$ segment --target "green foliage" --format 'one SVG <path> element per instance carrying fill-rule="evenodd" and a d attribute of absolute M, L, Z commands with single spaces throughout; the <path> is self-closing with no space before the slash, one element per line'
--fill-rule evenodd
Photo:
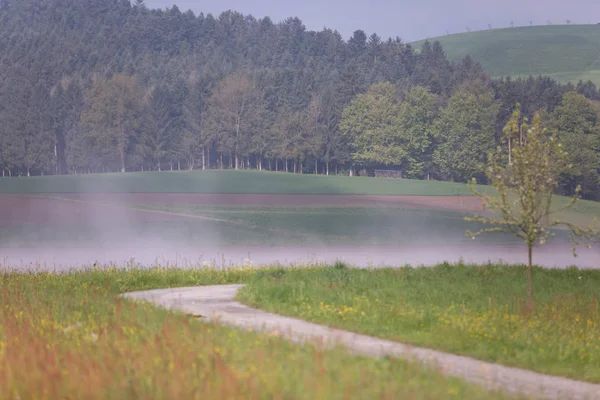
<path fill-rule="evenodd" d="M 136 78 L 132 76 L 117 75 L 110 79 L 97 79 L 93 87 L 87 102 L 88 107 L 83 111 L 81 118 L 84 125 L 88 130 L 91 143 L 91 151 L 95 154 L 110 159 L 116 157 L 122 173 L 126 171 L 126 159 L 136 139 L 138 131 L 142 123 L 142 112 L 141 91 L 137 84 Z"/>
<path fill-rule="evenodd" d="M 380 164 L 399 167 L 406 171 L 405 175 L 410 178 L 423 178 L 431 167 L 431 155 L 433 148 L 433 124 L 437 114 L 436 96 L 421 87 L 415 87 L 406 94 L 404 101 L 399 101 L 396 88 L 389 81 L 372 86 L 366 94 L 360 94 L 344 111 L 340 125 L 341 132 L 349 139 L 353 150 L 353 160 L 359 164 Z"/>
<path fill-rule="evenodd" d="M 387 82 L 373 85 L 366 94 L 359 94 L 345 110 L 340 123 L 340 128 L 344 135 L 348 137 L 354 149 L 353 160 L 357 163 L 378 163 L 391 166 L 397 166 L 402 164 L 407 156 L 407 152 L 400 142 L 400 130 L 398 124 L 398 103 L 395 86 Z"/>
<path fill-rule="evenodd" d="M 600 192 L 600 177 L 598 173 L 600 166 L 600 131 L 598 109 L 594 103 L 582 95 L 572 92 L 564 94 L 561 104 L 551 115 L 551 127 L 556 133 L 558 139 L 562 143 L 567 154 L 567 159 L 571 167 L 562 173 L 560 179 L 560 186 L 564 193 L 573 194 L 578 186 L 581 187 L 581 196 L 596 198 Z"/>
<path fill-rule="evenodd" d="M 544 244 L 553 233 L 551 228 L 566 224 L 574 236 L 593 236 L 593 229 L 584 230 L 573 224 L 550 218 L 552 214 L 568 209 L 579 200 L 579 188 L 569 202 L 557 209 L 552 207 L 555 191 L 558 185 L 558 176 L 568 168 L 566 153 L 555 136 L 542 128 L 538 114 L 529 127 L 517 108 L 505 130 L 505 140 L 513 143 L 511 151 L 512 160 L 507 166 L 504 148 L 500 147 L 492 156 L 487 172 L 488 179 L 497 191 L 498 197 L 483 193 L 472 187 L 473 193 L 482 197 L 484 208 L 501 214 L 497 217 L 488 217 L 476 216 L 473 220 L 500 226 L 476 233 L 472 236 L 487 232 L 504 231 L 514 234 L 531 247 L 537 244 Z"/>
<path fill-rule="evenodd" d="M 432 268 L 399 268 L 355 269 L 325 268 L 309 270 L 269 271 L 255 277 L 237 295 L 246 304 L 276 313 L 365 334 L 464 355 L 484 360 L 592 382 L 600 382 L 600 315 L 597 303 L 597 293 L 600 282 L 600 272 L 596 270 L 581 270 L 574 268 L 563 270 L 536 269 L 534 287 L 538 296 L 536 309 L 531 313 L 527 312 L 522 275 L 526 268 L 522 266 L 483 265 L 472 266 L 443 264 Z"/>
<path fill-rule="evenodd" d="M 468 55 L 450 61 L 440 41 L 422 43 L 419 51 L 397 39 L 385 39 L 358 29 L 347 42 L 334 30 L 309 31 L 297 17 L 275 24 L 267 17 L 259 19 L 230 10 L 219 15 L 184 13 L 176 7 L 149 11 L 143 2 L 100 0 L 82 7 L 79 0 L 48 0 L 42 5 L 28 0 L 3 9 L 0 30 L 0 165 L 3 175 L 36 175 L 174 169 L 251 168 L 327 174 L 351 169 L 354 162 L 377 168 L 385 165 L 401 169 L 406 177 L 465 180 L 482 176 L 481 164 L 494 140 L 486 141 L 492 110 L 487 93 L 490 89 L 500 108 L 493 127 L 498 133 L 510 116 L 514 103 L 519 100 L 527 117 L 542 109 L 552 114 L 566 92 L 574 91 L 591 99 L 600 99 L 596 86 L 589 81 L 567 86 L 545 77 L 491 81 L 475 58 Z M 582 178 L 568 178 L 569 183 L 582 179 L 584 197 L 597 198 L 589 168 Z M 454 98 L 452 110 L 442 113 L 450 97 L 466 91 L 477 98 L 477 108 L 472 99 Z M 135 82 L 136 89 L 119 90 L 109 88 L 124 77 Z M 441 113 L 444 131 L 436 136 L 436 120 Z M 448 115 L 459 115 L 461 106 L 472 107 L 459 118 Z"/>
<path fill-rule="evenodd" d="M 437 97 L 422 87 L 416 87 L 408 92 L 405 99 L 399 106 L 398 117 L 398 121 L 400 133 L 407 150 L 407 159 L 405 163 L 406 176 L 409 178 L 423 178 L 431 172 L 433 168 L 432 161 L 432 156 L 434 145 L 434 122 L 437 117 L 438 112 L 437 107 Z"/>
<path fill-rule="evenodd" d="M 141 138 L 137 151 L 143 157 L 149 161 L 160 171 L 162 163 L 171 152 L 179 147 L 178 141 L 181 139 L 181 123 L 183 119 L 181 103 L 169 89 L 161 87 L 155 87 L 148 96 L 145 109 L 146 113 L 146 118 L 143 122 L 143 126 Z"/>
<path fill-rule="evenodd" d="M 494 132 L 498 107 L 495 101 L 493 91 L 483 82 L 474 82 L 470 88 L 462 87 L 449 99 L 447 107 L 440 112 L 440 116 L 435 125 L 436 137 L 439 144 L 436 148 L 433 157 L 433 161 L 441 176 L 452 181 L 460 181 L 464 182 L 484 176 L 487 158 L 487 154 L 494 149 L 495 139 Z"/>
<path fill-rule="evenodd" d="M 240 169 L 240 157 L 248 155 L 251 144 L 251 138 L 256 125 L 261 107 L 260 100 L 260 94 L 253 80 L 242 72 L 237 72 L 223 79 L 208 100 L 208 107 L 205 127 L 218 145 L 218 150 L 232 153 L 235 160 L 235 169 Z"/>
<path fill-rule="evenodd" d="M 537 113 L 530 127 L 521 114 L 519 105 L 504 130 L 506 143 L 511 154 L 507 164 L 506 147 L 499 147 L 492 156 L 486 173 L 491 184 L 497 191 L 497 196 L 477 192 L 474 179 L 471 188 L 474 194 L 481 196 L 484 208 L 490 210 L 493 214 L 489 216 L 476 216 L 467 220 L 496 226 L 484 229 L 476 233 L 466 232 L 473 237 L 490 232 L 508 232 L 520 238 L 527 245 L 529 254 L 528 276 L 529 282 L 529 300 L 532 301 L 532 248 L 538 244 L 543 245 L 550 236 L 555 234 L 551 228 L 562 226 L 568 228 L 573 245 L 573 254 L 578 243 L 576 239 L 581 237 L 593 239 L 599 232 L 591 227 L 585 229 L 571 223 L 551 217 L 557 212 L 567 210 L 579 200 L 579 186 L 570 201 L 557 209 L 552 206 L 555 191 L 558 185 L 559 175 L 568 168 L 567 155 L 553 132 L 548 134 L 541 124 L 541 117 Z"/>

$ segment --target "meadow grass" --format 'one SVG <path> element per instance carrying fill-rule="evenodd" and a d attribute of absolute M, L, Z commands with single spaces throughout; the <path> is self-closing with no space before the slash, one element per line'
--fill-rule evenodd
<path fill-rule="evenodd" d="M 470 196 L 471 192 L 465 184 L 436 181 L 337 176 L 312 175 L 248 170 L 239 171 L 229 170 L 209 170 L 207 171 L 190 171 L 136 172 L 123 173 L 25 177 L 0 179 L 0 194 L 45 194 L 68 193 L 207 193 L 230 194 L 311 194 L 330 195 L 341 194 L 364 195 L 429 195 Z"/>
<path fill-rule="evenodd" d="M 164 268 L 95 269 L 64 274 L 4 272 L 0 279 L 0 398 L 173 399 L 341 399 L 345 398 L 418 399 L 499 399 L 508 397 L 497 393 L 491 393 L 457 379 L 445 377 L 439 372 L 397 359 L 372 359 L 351 356 L 341 348 L 325 350 L 317 345 L 298 345 L 270 335 L 262 335 L 199 321 L 181 313 L 169 312 L 146 303 L 129 301 L 118 296 L 120 292 L 161 287 L 245 282 L 257 272 L 251 269 L 231 270 L 175 270 Z"/>
<path fill-rule="evenodd" d="M 441 43 L 447 56 L 451 60 L 457 61 L 469 54 L 482 65 L 485 71 L 494 77 L 542 75 L 548 75 L 562 82 L 571 82 L 575 84 L 580 80 L 591 80 L 598 85 L 600 84 L 600 67 L 599 63 L 600 45 L 600 25 L 553 25 L 485 30 L 467 33 L 462 33 L 428 39 L 432 43 L 437 40 Z M 416 49 L 420 49 L 424 41 L 411 42 Z"/>
<path fill-rule="evenodd" d="M 525 267 L 444 265 L 433 268 L 415 268 L 359 270 L 339 268 L 318 269 L 309 272 L 296 270 L 265 271 L 254 276 L 247 286 L 239 292 L 238 299 L 246 304 L 269 311 L 370 335 L 474 357 L 480 359 L 593 382 L 600 382 L 600 316 L 599 303 L 600 271 L 571 269 L 563 270 L 535 269 L 534 274 L 535 310 L 527 312 L 525 290 Z"/>

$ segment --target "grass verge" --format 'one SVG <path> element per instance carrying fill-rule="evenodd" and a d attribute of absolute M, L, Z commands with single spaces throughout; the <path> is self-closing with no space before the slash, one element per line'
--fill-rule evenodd
<path fill-rule="evenodd" d="M 266 399 L 408 398 L 415 399 L 499 399 L 504 397 L 401 360 L 357 358 L 340 349 L 323 350 L 311 345 L 297 345 L 275 337 L 259 335 L 196 320 L 180 313 L 171 313 L 148 304 L 128 301 L 117 296 L 120 292 L 165 287 L 248 282 L 256 272 L 252 270 L 174 270 L 159 268 L 148 270 L 111 268 L 61 274 L 34 273 L 22 274 L 4 272 L 0 277 L 0 398 L 173 399 L 227 399 L 231 398 Z"/>
<path fill-rule="evenodd" d="M 285 270 L 259 272 L 238 295 L 239 300 L 249 305 L 270 311 L 352 331 L 474 357 L 480 359 L 593 382 L 600 382 L 600 318 L 599 303 L 600 271 L 571 269 L 565 270 L 535 269 L 534 274 L 535 311 L 527 313 L 525 305 L 525 269 L 521 267 L 444 265 L 433 268 L 417 268 L 359 270 L 347 269 L 341 265 L 337 268 L 316 269 L 311 271 Z"/>
<path fill-rule="evenodd" d="M 10 178 L 0 179 L 0 194 L 46 194 L 69 193 L 185 193 L 252 194 L 373 195 L 401 195 L 470 196 L 471 192 L 465 184 L 434 181 L 399 179 L 380 179 L 365 177 L 331 176 L 299 174 L 248 170 L 241 171 L 227 170 L 209 170 L 205 171 L 184 171 L 138 172 L 80 175 L 41 176 Z M 488 190 L 485 186 L 480 190 Z"/>

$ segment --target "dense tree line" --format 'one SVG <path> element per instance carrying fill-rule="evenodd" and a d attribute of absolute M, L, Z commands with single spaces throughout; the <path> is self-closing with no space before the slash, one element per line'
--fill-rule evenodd
<path fill-rule="evenodd" d="M 336 30 L 308 31 L 297 17 L 278 23 L 230 11 L 214 16 L 180 11 L 176 6 L 163 10 L 148 10 L 142 0 L 0 0 L 0 166 L 3 175 L 54 174 L 174 169 L 251 168 L 307 173 L 357 172 L 376 167 L 400 169 L 406 177 L 462 181 L 483 176 L 487 153 L 500 143 L 502 130 L 518 101 L 525 115 L 541 110 L 549 127 L 560 131 L 577 167 L 562 179 L 562 190 L 569 191 L 581 183 L 588 198 L 598 196 L 598 90 L 591 82 L 565 86 L 545 77 L 493 80 L 468 56 L 459 62 L 449 62 L 440 44 L 427 42 L 418 50 L 396 38 L 385 39 L 357 30 L 346 42 Z"/>

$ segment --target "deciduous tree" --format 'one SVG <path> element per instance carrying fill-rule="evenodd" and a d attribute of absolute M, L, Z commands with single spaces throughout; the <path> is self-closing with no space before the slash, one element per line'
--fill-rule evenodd
<path fill-rule="evenodd" d="M 527 121 L 521 114 L 518 106 L 504 130 L 504 146 L 498 148 L 492 155 L 486 174 L 491 184 L 498 193 L 494 195 L 481 192 L 476 187 L 474 179 L 469 185 L 474 194 L 481 197 L 484 209 L 490 211 L 493 215 L 466 217 L 468 221 L 478 222 L 493 225 L 474 233 L 466 231 L 473 239 L 479 235 L 492 232 L 507 232 L 523 240 L 528 249 L 527 292 L 529 305 L 533 305 L 533 286 L 532 282 L 533 250 L 536 245 L 543 245 L 554 233 L 553 228 L 563 226 L 569 230 L 574 255 L 576 255 L 576 246 L 580 238 L 592 239 L 598 235 L 598 230 L 592 226 L 585 228 L 555 217 L 556 213 L 568 209 L 579 200 L 579 187 L 571 199 L 565 204 L 557 206 L 552 204 L 556 199 L 554 194 L 557 187 L 560 174 L 568 168 L 567 155 L 555 135 L 542 128 L 539 114 L 535 115 L 531 126 L 527 126 Z M 511 163 L 506 162 L 507 141 L 519 137 L 513 141 Z M 518 136 L 522 130 L 526 135 Z"/>
<path fill-rule="evenodd" d="M 421 178 L 428 177 L 432 166 L 432 158 L 434 146 L 434 124 L 437 117 L 437 111 L 436 96 L 424 88 L 420 87 L 415 87 L 407 93 L 406 97 L 399 107 L 398 123 L 402 139 L 405 144 L 407 151 L 407 157 L 404 168 L 407 177 L 412 178 Z"/>
<path fill-rule="evenodd" d="M 240 168 L 240 156 L 244 155 L 250 146 L 252 129 L 256 122 L 260 108 L 260 96 L 254 83 L 250 77 L 241 72 L 237 72 L 224 78 L 220 83 L 208 101 L 207 114 L 207 128 L 219 137 L 225 148 L 233 153 L 236 169 Z"/>
<path fill-rule="evenodd" d="M 498 107 L 495 101 L 493 91 L 483 83 L 460 88 L 449 100 L 447 107 L 441 111 L 440 116 L 436 123 L 436 137 L 438 144 L 433 156 L 433 160 L 443 179 L 466 182 L 473 178 L 480 178 L 484 176 L 487 158 L 487 154 L 495 148 L 495 124 Z"/>
<path fill-rule="evenodd" d="M 116 75 L 110 79 L 98 78 L 94 84 L 88 99 L 88 106 L 82 115 L 82 122 L 87 125 L 98 149 L 110 156 L 116 152 L 121 172 L 126 172 L 126 159 L 128 151 L 136 137 L 137 130 L 141 123 L 143 95 L 134 76 Z"/>
<path fill-rule="evenodd" d="M 600 166 L 600 128 L 598 124 L 599 118 L 598 111 L 592 101 L 577 93 L 569 92 L 564 95 L 561 103 L 551 115 L 551 128 L 556 131 L 557 136 L 563 145 L 572 168 L 561 173 L 560 185 L 565 193 L 572 194 L 577 186 L 581 186 L 581 196 L 591 198 L 600 194 L 600 177 L 598 173 Z"/>
<path fill-rule="evenodd" d="M 407 157 L 407 150 L 401 143 L 401 132 L 398 122 L 398 101 L 395 86 L 388 82 L 372 85 L 367 93 L 358 95 L 349 106 L 344 109 L 343 116 L 340 122 L 340 129 L 343 135 L 347 137 L 352 146 L 354 162 L 359 164 L 376 163 L 392 166 L 401 166 Z"/>

